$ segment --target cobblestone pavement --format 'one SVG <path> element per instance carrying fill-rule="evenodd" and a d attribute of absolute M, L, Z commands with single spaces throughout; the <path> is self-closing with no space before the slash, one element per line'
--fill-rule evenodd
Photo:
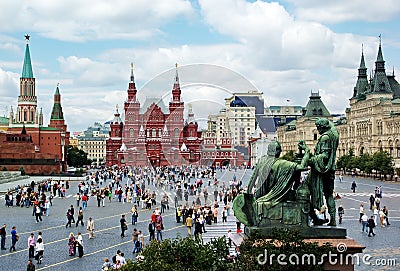
<path fill-rule="evenodd" d="M 129 222 L 131 204 L 124 204 L 114 201 L 110 202 L 106 201 L 106 207 L 97 207 L 97 202 L 94 198 L 89 200 L 88 208 L 85 212 L 85 222 L 91 215 L 95 222 L 95 239 L 89 239 L 85 227 L 74 225 L 70 228 L 65 228 L 66 218 L 65 214 L 68 206 L 77 204 L 71 196 L 76 192 L 76 182 L 71 181 L 71 187 L 67 193 L 67 199 L 55 198 L 48 217 L 43 217 L 43 222 L 35 223 L 31 208 L 23 208 L 17 207 L 5 208 L 3 198 L 0 210 L 1 224 L 7 223 L 7 234 L 6 247 L 10 248 L 11 239 L 9 235 L 12 225 L 16 225 L 21 240 L 16 244 L 17 251 L 12 253 L 6 250 L 0 252 L 0 260 L 4 266 L 8 266 L 8 270 L 25 270 L 28 258 L 27 239 L 31 232 L 37 233 L 42 230 L 45 247 L 43 263 L 37 266 L 37 270 L 99 270 L 104 257 L 111 258 L 118 249 L 125 253 L 126 258 L 133 259 L 132 244 L 130 235 L 134 227 L 144 232 L 147 240 L 148 236 L 147 227 L 151 211 L 139 208 L 139 221 L 136 226 L 130 225 L 125 238 L 120 238 L 120 231 L 119 220 L 122 214 L 126 214 Z M 336 203 L 344 205 L 345 211 L 342 227 L 347 228 L 347 235 L 366 247 L 360 258 L 366 255 L 371 255 L 368 265 L 361 260 L 360 265 L 356 266 L 354 270 L 399 270 L 400 262 L 399 236 L 400 218 L 400 184 L 391 182 L 382 182 L 370 179 L 345 177 L 342 183 L 336 180 L 336 190 L 343 198 Z M 384 228 L 376 227 L 376 237 L 368 237 L 367 234 L 361 232 L 361 227 L 358 221 L 359 213 L 359 205 L 363 203 L 369 215 L 369 196 L 377 185 L 382 185 L 383 189 L 382 205 L 388 206 L 391 225 Z M 170 208 L 164 215 L 165 229 L 163 233 L 164 239 L 187 235 L 187 231 L 185 226 L 175 221 L 175 208 Z M 70 232 L 77 234 L 80 230 L 84 237 L 84 249 L 85 253 L 83 258 L 73 257 L 68 256 L 68 243 L 67 239 Z M 230 216 L 226 224 L 219 223 L 215 225 L 206 227 L 207 232 L 203 237 L 204 241 L 226 234 L 228 229 L 235 230 L 234 217 Z M 235 173 L 238 178 L 242 178 L 245 186 L 251 176 L 252 170 L 243 170 L 233 171 L 225 170 L 217 172 L 217 178 L 227 183 Z M 166 193 L 170 198 L 171 204 L 174 195 L 173 191 L 164 190 L 151 186 L 151 190 L 155 190 L 159 196 Z M 387 264 L 392 259 L 396 260 L 396 266 L 373 266 L 377 260 L 386 260 Z M 355 179 L 357 183 L 357 193 L 351 193 L 350 184 Z M 212 199 L 212 187 L 208 191 Z M 0 186 L 0 191 L 5 190 Z M 190 198 L 190 202 L 194 199 Z"/>

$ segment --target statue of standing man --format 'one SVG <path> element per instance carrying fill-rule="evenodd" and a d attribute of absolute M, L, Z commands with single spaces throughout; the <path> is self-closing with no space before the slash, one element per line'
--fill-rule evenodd
<path fill-rule="evenodd" d="M 338 145 L 339 138 L 337 129 L 334 126 L 327 118 L 320 118 L 315 121 L 316 127 L 320 135 L 321 135 L 315 147 L 314 154 L 309 160 L 308 164 L 311 168 L 307 181 L 311 196 L 311 202 L 310 215 L 313 220 L 314 225 L 318 225 L 319 221 L 314 210 L 321 210 L 321 208 L 324 204 L 324 197 L 326 202 L 330 219 L 329 226 L 336 226 L 336 209 L 333 195 L 336 164 L 336 152 Z"/>

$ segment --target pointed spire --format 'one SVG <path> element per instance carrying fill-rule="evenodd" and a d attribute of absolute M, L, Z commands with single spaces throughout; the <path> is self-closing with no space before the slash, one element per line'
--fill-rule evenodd
<path fill-rule="evenodd" d="M 362 54 L 360 63 L 360 67 L 358 68 L 363 69 L 365 68 L 366 70 L 365 59 L 364 61 L 363 47 L 363 43 L 362 46 Z"/>
<path fill-rule="evenodd" d="M 376 62 L 384 62 L 381 45 L 381 36 L 380 39 L 378 53 Z"/>
<path fill-rule="evenodd" d="M 25 51 L 24 62 L 23 67 L 22 74 L 21 78 L 33 78 L 33 74 L 31 62 L 29 46 L 29 40 L 30 36 L 28 34 L 25 36 L 26 40 L 26 46 Z"/>
<path fill-rule="evenodd" d="M 59 88 L 59 83 L 57 83 L 55 94 L 56 95 L 60 95 Z"/>
<path fill-rule="evenodd" d="M 178 65 L 176 62 L 175 67 L 176 69 L 174 83 L 172 91 L 172 103 L 180 103 L 181 101 L 181 96 L 180 98 L 181 92 L 179 80 L 178 69 Z"/>
<path fill-rule="evenodd" d="M 63 120 L 63 113 L 61 103 L 61 97 L 59 89 L 59 83 L 57 83 L 56 90 L 55 90 L 53 107 L 50 120 Z"/>
<path fill-rule="evenodd" d="M 176 63 L 175 66 L 176 70 L 175 75 L 174 85 L 173 89 L 177 89 L 180 88 L 179 78 L 178 71 L 178 63 Z"/>
<path fill-rule="evenodd" d="M 134 65 L 132 61 L 131 66 L 131 73 L 130 80 L 131 82 L 135 82 L 134 77 Z"/>

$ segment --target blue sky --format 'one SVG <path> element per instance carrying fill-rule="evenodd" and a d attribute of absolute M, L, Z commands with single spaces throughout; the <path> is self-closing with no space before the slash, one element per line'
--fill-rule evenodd
<path fill-rule="evenodd" d="M 150 2 L 145 0 L 84 0 L 36 1 L 17 0 L 0 2 L 0 94 L 0 115 L 8 114 L 10 106 L 16 107 L 25 43 L 24 34 L 31 34 L 30 48 L 39 107 L 43 107 L 46 125 L 48 123 L 56 84 L 60 83 L 64 115 L 71 131 L 81 131 L 96 121 L 103 122 L 112 118 L 116 104 L 122 105 L 125 100 L 130 73 L 130 63 L 135 62 L 135 79 L 139 89 L 145 86 L 139 96 L 143 99 L 147 96 L 167 96 L 172 86 L 175 63 L 179 63 L 180 80 L 183 86 L 197 82 L 196 87 L 184 87 L 183 100 L 193 104 L 194 113 L 199 120 L 205 120 L 209 113 L 215 113 L 224 105 L 224 101 L 232 92 L 247 91 L 255 88 L 264 93 L 265 105 L 284 105 L 289 98 L 292 105 L 306 105 L 311 91 L 319 91 L 330 113 L 344 113 L 356 81 L 362 43 L 369 73 L 373 67 L 379 42 L 378 35 L 382 33 L 382 43 L 387 72 L 400 74 L 400 37 L 397 32 L 400 27 L 400 6 L 396 0 L 346 0 L 326 1 L 312 0 L 260 1 L 230 0 L 155 0 Z M 165 77 L 165 83 L 149 86 L 155 82 L 154 77 Z M 198 69 L 194 68 L 199 62 L 210 66 L 200 65 Z"/>

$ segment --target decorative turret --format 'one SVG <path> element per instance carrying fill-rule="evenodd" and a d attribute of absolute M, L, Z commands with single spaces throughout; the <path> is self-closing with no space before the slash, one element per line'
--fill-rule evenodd
<path fill-rule="evenodd" d="M 372 85 L 372 92 L 392 92 L 391 87 L 387 78 L 385 71 L 385 62 L 383 58 L 382 50 L 381 45 L 381 35 L 379 35 L 380 40 L 379 45 L 378 53 L 376 62 L 375 63 L 375 72 Z"/>
<path fill-rule="evenodd" d="M 29 46 L 29 40 L 30 36 L 28 34 L 25 36 L 26 42 L 25 53 L 23 66 L 22 73 L 20 79 L 20 94 L 18 98 L 18 105 L 17 112 L 16 123 L 38 124 L 36 116 L 37 104 L 37 99 L 35 91 L 35 79 L 33 75 Z"/>
<path fill-rule="evenodd" d="M 353 98 L 360 98 L 365 95 L 368 90 L 368 82 L 367 69 L 365 65 L 364 55 L 363 53 L 363 49 L 362 47 L 362 52 L 360 64 L 358 71 L 358 77 L 356 85 L 354 88 Z"/>
<path fill-rule="evenodd" d="M 67 126 L 64 119 L 63 115 L 63 111 L 61 105 L 61 97 L 59 89 L 59 85 L 57 82 L 56 90 L 55 90 L 53 106 L 52 112 L 51 114 L 49 127 L 51 127 L 56 128 L 66 133 L 67 131 Z M 43 118 L 42 109 L 38 117 L 38 122 L 41 126 L 43 123 Z"/>
<path fill-rule="evenodd" d="M 173 87 L 172 92 L 172 101 L 176 103 L 180 102 L 181 100 L 181 92 L 179 80 L 178 69 L 178 65 L 176 62 L 175 67 L 176 67 L 175 78 Z"/>
<path fill-rule="evenodd" d="M 120 113 L 118 111 L 118 105 L 116 105 L 116 111 L 114 115 L 114 118 L 110 124 L 110 130 L 111 128 L 110 135 L 111 137 L 118 138 L 122 138 L 123 124 L 123 123 L 120 117 Z"/>
<path fill-rule="evenodd" d="M 137 90 L 135 85 L 134 70 L 134 65 L 135 64 L 131 63 L 131 73 L 129 85 L 127 92 L 128 92 L 128 102 L 136 102 L 136 98 Z"/>
<path fill-rule="evenodd" d="M 57 85 L 54 96 L 54 100 L 53 107 L 50 120 L 64 120 L 63 113 L 61 105 L 61 96 L 59 90 L 59 85 L 57 82 Z"/>

